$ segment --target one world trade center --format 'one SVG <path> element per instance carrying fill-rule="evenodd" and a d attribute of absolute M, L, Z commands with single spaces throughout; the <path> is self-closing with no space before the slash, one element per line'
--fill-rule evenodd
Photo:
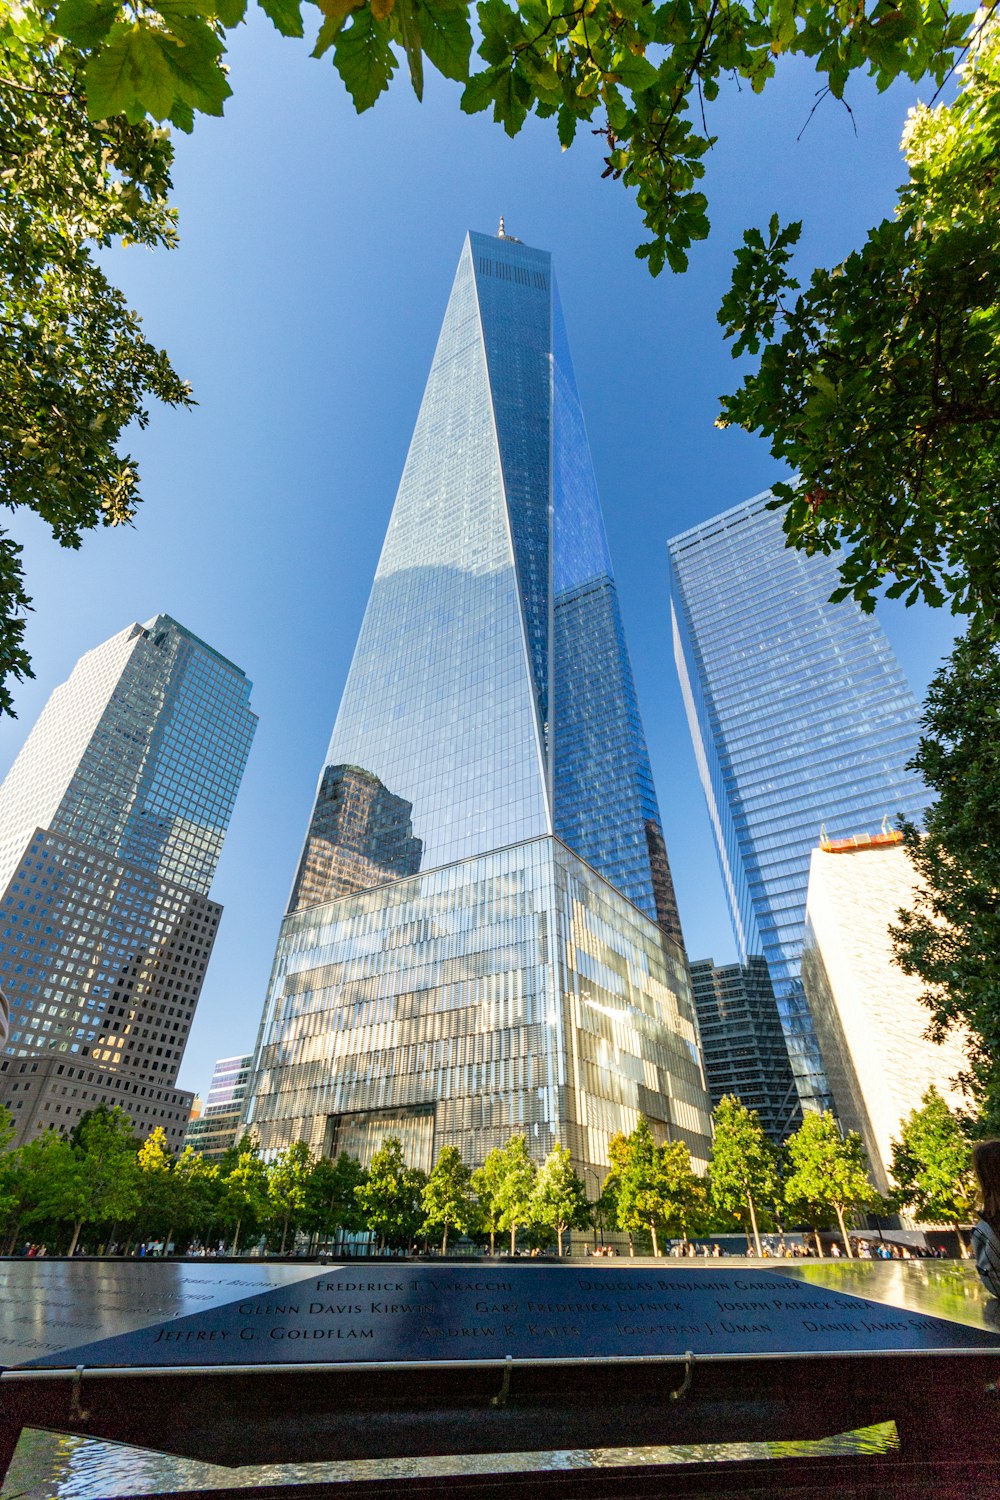
<path fill-rule="evenodd" d="M 560 1142 L 582 1170 L 607 1166 L 609 1138 L 647 1116 L 658 1138 L 687 1141 L 697 1166 L 707 1158 L 710 1126 L 686 959 L 596 486 L 549 255 L 508 238 L 470 234 L 465 243 L 318 789 L 273 966 L 251 1077 L 248 1122 L 266 1151 L 303 1139 L 325 1155 L 347 1150 L 367 1160 L 389 1134 L 400 1137 L 409 1163 L 428 1170 L 443 1144 L 456 1145 L 471 1166 L 521 1131 L 537 1160 Z"/>

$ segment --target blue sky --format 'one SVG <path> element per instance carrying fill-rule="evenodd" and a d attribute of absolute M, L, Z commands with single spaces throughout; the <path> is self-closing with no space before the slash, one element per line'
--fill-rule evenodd
<path fill-rule="evenodd" d="M 145 499 L 135 529 L 92 534 L 78 554 L 60 550 L 33 521 L 19 523 L 35 605 L 27 637 L 38 677 L 17 692 L 18 722 L 0 722 L 0 772 L 6 771 L 49 693 L 86 648 L 161 610 L 173 615 L 246 669 L 260 725 L 213 893 L 226 910 L 179 1081 L 204 1092 L 214 1058 L 253 1048 L 277 932 L 465 230 L 494 231 L 501 213 L 510 232 L 553 253 L 601 493 L 689 953 L 727 960 L 734 950 L 670 652 L 665 538 L 764 488 L 779 474 L 762 441 L 713 427 L 718 396 L 738 379 L 715 317 L 742 229 L 778 214 L 804 220 L 802 267 L 839 259 L 888 211 L 904 172 L 897 141 L 913 89 L 901 86 L 880 97 L 860 84 L 850 94 L 858 135 L 844 109 L 827 100 L 799 140 L 818 82 L 805 64 L 790 63 L 762 97 L 728 89 L 709 121 L 722 138 L 707 162 L 712 238 L 694 251 L 687 276 L 652 279 L 633 253 L 643 231 L 634 203 L 621 186 L 600 179 L 601 140 L 583 131 L 569 153 L 560 151 L 552 122 L 531 121 L 513 142 L 486 118 L 460 115 L 457 87 L 432 76 L 420 106 L 403 78 L 372 112 L 358 118 L 328 62 L 308 59 L 308 44 L 282 40 L 257 16 L 233 38 L 231 99 L 223 121 L 203 120 L 179 146 L 174 176 L 182 245 L 176 252 L 114 251 L 109 266 L 200 401 L 192 413 L 156 409 L 131 446 L 142 467 Z M 890 606 L 881 618 L 918 695 L 949 646 L 955 624 L 949 616 Z"/>

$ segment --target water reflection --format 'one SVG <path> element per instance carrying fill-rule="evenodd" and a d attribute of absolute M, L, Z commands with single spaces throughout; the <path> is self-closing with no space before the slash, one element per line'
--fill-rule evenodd
<path fill-rule="evenodd" d="M 0 1500 L 77 1500 L 200 1489 L 221 1490 L 245 1486 L 409 1478 L 546 1469 L 558 1470 L 645 1464 L 677 1464 L 709 1461 L 728 1462 L 800 1456 L 884 1454 L 899 1446 L 894 1423 L 890 1422 L 820 1440 L 809 1440 L 558 1451 L 450 1457 L 375 1459 L 361 1461 L 247 1466 L 233 1469 L 92 1440 L 33 1430 L 23 1432 Z"/>
<path fill-rule="evenodd" d="M 901 1261 L 781 1262 L 781 1273 L 828 1287 L 839 1292 L 856 1295 L 921 1314 L 947 1319 L 973 1327 L 996 1330 L 998 1305 L 981 1284 L 971 1262 L 914 1260 Z"/>

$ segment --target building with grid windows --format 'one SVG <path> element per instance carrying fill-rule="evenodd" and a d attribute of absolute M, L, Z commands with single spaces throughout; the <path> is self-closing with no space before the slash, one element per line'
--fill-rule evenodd
<path fill-rule="evenodd" d="M 829 603 L 839 581 L 836 556 L 810 555 L 785 546 L 781 510 L 769 509 L 770 495 L 764 492 L 669 541 L 675 659 L 731 915 L 740 964 L 759 954 L 766 958 L 795 1081 L 804 1108 L 828 1107 L 832 1101 L 801 973 L 809 861 L 823 826 L 833 838 L 862 834 L 901 813 L 920 823 L 927 798 L 922 781 L 905 767 L 917 745 L 919 708 L 879 624 L 850 601 Z"/>
<path fill-rule="evenodd" d="M 247 1118 L 267 1151 L 304 1138 L 320 1151 L 370 1155 L 389 1132 L 400 1136 L 412 1164 L 428 1169 L 442 1144 L 455 1144 L 471 1165 L 521 1130 L 537 1159 L 562 1142 L 581 1168 L 606 1166 L 609 1137 L 647 1115 L 660 1136 L 686 1140 L 697 1162 L 707 1157 L 710 1127 L 686 959 L 584 426 L 549 255 L 512 239 L 471 234 L 464 247 L 335 727 L 279 941 L 256 1049 Z"/>
<path fill-rule="evenodd" d="M 208 895 L 257 721 L 249 706 L 250 685 L 242 671 L 165 614 L 143 625 L 133 625 L 82 657 L 67 682 L 55 690 L 0 789 L 0 982 L 10 1010 L 5 1055 L 0 1064 L 0 1098 L 13 1112 L 20 1141 L 51 1127 L 71 1128 L 82 1113 L 102 1102 L 121 1105 L 142 1135 L 162 1124 L 172 1147 L 181 1145 L 192 1096 L 176 1088 L 177 1074 L 222 910 Z"/>
<path fill-rule="evenodd" d="M 217 1161 L 235 1144 L 243 1113 L 253 1054 L 217 1060 L 215 1066 L 205 1106 L 197 1118 L 191 1116 L 183 1142 L 210 1160 Z"/>
<path fill-rule="evenodd" d="M 747 1108 L 757 1112 L 765 1132 L 778 1144 L 801 1124 L 801 1109 L 765 959 L 756 955 L 743 964 L 716 966 L 711 959 L 691 962 L 691 976 L 706 1078 L 713 1108 L 727 1095 L 737 1096 Z"/>

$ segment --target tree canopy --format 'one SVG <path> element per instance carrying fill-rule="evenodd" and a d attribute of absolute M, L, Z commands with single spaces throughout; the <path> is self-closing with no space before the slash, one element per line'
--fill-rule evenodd
<path fill-rule="evenodd" d="M 901 1124 L 899 1136 L 892 1144 L 891 1174 L 896 1184 L 896 1200 L 909 1210 L 917 1221 L 952 1224 L 958 1232 L 959 1226 L 968 1221 L 976 1200 L 976 1183 L 971 1161 L 971 1144 L 964 1121 L 950 1109 L 936 1088 L 932 1087 L 923 1095 L 919 1108 L 913 1110 Z M 964 1256 L 965 1248 L 959 1231 L 959 1242 Z"/>
<path fill-rule="evenodd" d="M 425 64 L 462 85 L 461 110 L 487 112 L 512 136 L 531 114 L 551 120 L 564 150 L 582 130 L 604 140 L 603 174 L 634 193 L 647 235 L 636 249 L 652 271 L 686 269 L 689 249 L 709 232 L 709 204 L 703 188 L 712 103 L 727 83 L 759 94 L 779 69 L 806 61 L 818 75 L 821 93 L 840 100 L 851 77 L 869 75 L 881 91 L 899 77 L 942 84 L 973 38 L 962 94 L 956 106 L 915 111 L 905 137 L 911 176 L 898 210 L 842 268 L 818 272 L 800 298 L 788 265 L 798 226 L 749 233 L 722 317 L 739 353 L 764 349 L 760 371 L 724 403 L 724 419 L 763 433 L 802 477 L 784 490 L 789 538 L 810 551 L 845 544 L 844 586 L 868 608 L 884 578 L 902 592 L 997 617 L 996 433 L 997 313 L 990 267 L 997 260 L 997 185 L 989 165 L 997 148 L 996 31 L 933 0 L 879 0 L 849 8 L 826 0 L 775 0 L 768 6 L 722 0 L 478 0 L 378 0 L 258 0 L 283 36 L 310 39 L 313 57 L 328 56 L 359 112 L 373 106 L 405 64 L 413 89 L 422 96 Z M 190 131 L 198 114 L 219 115 L 231 90 L 225 56 L 229 34 L 247 18 L 247 0 L 11 0 L 0 17 L 0 203 L 6 233 L 0 252 L 0 501 L 36 511 L 63 545 L 77 547 L 87 529 L 131 522 L 140 499 L 138 466 L 121 445 L 128 424 L 145 425 L 148 399 L 187 404 L 192 394 L 96 263 L 94 249 L 119 241 L 170 247 L 176 238 L 170 195 L 171 127 Z M 0 532 L 0 712 L 12 712 L 11 681 L 31 673 L 23 636 L 28 597 L 17 542 Z"/>
<path fill-rule="evenodd" d="M 539 1225 L 555 1231 L 557 1238 L 557 1253 L 560 1258 L 563 1253 L 563 1237 L 568 1229 L 586 1227 L 590 1220 L 585 1185 L 573 1167 L 569 1149 L 556 1144 L 538 1171 L 533 1193 L 533 1217 Z"/>
<path fill-rule="evenodd" d="M 825 1227 L 836 1217 L 847 1256 L 852 1256 L 853 1252 L 847 1228 L 847 1218 L 851 1211 L 874 1202 L 877 1196 L 868 1176 L 868 1165 L 860 1135 L 852 1131 L 842 1136 L 832 1112 L 806 1112 L 801 1127 L 784 1143 L 789 1164 L 785 1182 L 785 1200 L 792 1212 L 817 1229 Z"/>
<path fill-rule="evenodd" d="M 0 372 L 0 505 L 36 512 L 62 546 L 79 548 L 84 533 L 100 525 L 118 526 L 132 521 L 140 498 L 137 462 L 118 447 L 128 425 L 145 426 L 150 396 L 173 405 L 189 403 L 192 396 L 163 353 L 143 338 L 140 319 L 102 272 L 93 252 L 116 241 L 168 247 L 176 242 L 175 215 L 169 204 L 172 147 L 168 133 L 140 116 L 103 118 L 88 110 L 84 87 L 87 51 L 61 38 L 54 29 L 54 5 L 11 3 L 0 8 Z M 30 605 L 22 570 L 20 545 L 0 530 L 0 712 L 12 712 L 11 681 L 31 674 L 24 644 L 25 611 Z"/>
<path fill-rule="evenodd" d="M 891 929 L 897 963 L 923 983 L 922 999 L 930 1012 L 929 1035 L 938 1040 L 955 1026 L 965 1031 L 970 1069 L 963 1080 L 981 1118 L 978 1128 L 985 1134 L 1000 1132 L 1000 647 L 975 631 L 960 641 L 928 690 L 918 751 L 911 764 L 937 796 L 925 815 L 925 829 L 904 822 L 904 845 L 919 878 L 913 904 Z"/>
<path fill-rule="evenodd" d="M 779 1196 L 780 1190 L 776 1151 L 763 1130 L 757 1112 L 749 1110 L 739 1099 L 730 1095 L 722 1098 L 714 1111 L 714 1130 L 709 1173 L 709 1190 L 712 1203 L 716 1210 L 742 1223 L 749 1221 L 757 1256 L 761 1255 L 759 1224 L 762 1211 L 766 1214 Z"/>
<path fill-rule="evenodd" d="M 634 1236 L 641 1231 L 650 1233 L 654 1255 L 660 1255 L 660 1234 L 686 1238 L 705 1209 L 704 1187 L 691 1168 L 689 1149 L 683 1142 L 673 1141 L 656 1145 L 648 1120 L 642 1117 L 630 1135 L 616 1134 L 609 1143 L 613 1185 L 609 1194 L 614 1204 L 617 1227 L 629 1236 L 630 1250 L 634 1252 Z"/>
<path fill-rule="evenodd" d="M 771 219 L 768 230 L 748 230 L 719 316 L 736 355 L 759 354 L 759 364 L 735 394 L 723 398 L 720 425 L 736 424 L 771 439 L 771 451 L 797 474 L 794 481 L 774 485 L 789 541 L 811 553 L 844 549 L 838 598 L 852 595 L 869 612 L 884 583 L 890 596 L 949 606 L 996 634 L 1000 629 L 1000 298 L 997 276 L 1000 245 L 1000 28 L 991 5 L 982 15 L 961 73 L 962 86 L 954 103 L 911 109 L 902 141 L 910 178 L 900 190 L 896 212 L 873 229 L 862 247 L 835 268 L 814 270 L 804 290 L 792 272 L 792 254 L 802 226 Z"/>
<path fill-rule="evenodd" d="M 372 1158 L 365 1178 L 356 1189 L 356 1197 L 369 1227 L 382 1243 L 391 1247 L 409 1247 L 419 1230 L 423 1218 L 422 1201 L 427 1179 L 424 1173 L 407 1165 L 403 1157 L 401 1142 L 398 1137 L 389 1136 Z"/>
<path fill-rule="evenodd" d="M 442 1231 L 441 1254 L 446 1254 L 449 1229 L 453 1229 L 461 1233 L 468 1233 L 476 1222 L 477 1206 L 471 1184 L 472 1172 L 464 1165 L 457 1147 L 446 1145 L 442 1149 L 424 1188 L 422 1201 L 426 1228 Z"/>
<path fill-rule="evenodd" d="M 666 263 L 683 270 L 689 246 L 708 232 L 703 158 L 713 142 L 704 112 L 727 78 L 761 92 L 784 58 L 808 58 L 828 92 L 839 100 L 852 73 L 865 72 L 884 90 L 897 76 L 943 80 L 969 33 L 973 14 L 949 11 L 935 0 L 913 0 L 902 8 L 887 0 L 853 10 L 815 0 L 778 0 L 768 8 L 730 1 L 583 0 L 566 6 L 551 0 L 480 0 L 475 9 L 478 66 L 473 60 L 473 10 L 469 0 L 314 0 L 260 0 L 261 7 L 284 36 L 314 38 L 313 57 L 328 54 L 359 112 L 369 109 L 389 86 L 404 56 L 415 93 L 423 95 L 424 60 L 446 77 L 465 84 L 460 107 L 469 114 L 489 110 L 510 136 L 518 133 L 530 113 L 554 121 L 560 144 L 569 148 L 582 122 L 605 139 L 604 173 L 634 190 L 650 238 L 637 249 L 655 275 Z M 248 0 L 62 0 L 44 8 L 58 33 L 88 57 L 81 82 L 92 118 L 152 119 L 190 129 L 197 111 L 218 115 L 231 91 L 224 61 L 227 32 L 245 20 Z"/>
<path fill-rule="evenodd" d="M 498 1227 L 510 1233 L 510 1254 L 515 1253 L 517 1231 L 533 1222 L 533 1195 L 538 1168 L 529 1155 L 526 1138 L 522 1134 L 513 1136 L 504 1147 L 498 1148 L 487 1157 L 487 1164 L 491 1163 L 493 1198 L 498 1217 Z"/>

